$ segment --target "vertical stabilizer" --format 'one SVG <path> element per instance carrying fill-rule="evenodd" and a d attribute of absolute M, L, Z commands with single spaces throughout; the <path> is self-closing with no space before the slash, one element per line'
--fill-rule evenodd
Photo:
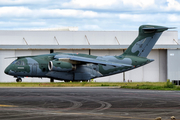
<path fill-rule="evenodd" d="M 157 41 L 161 35 L 163 31 L 164 31 L 168 29 L 172 29 L 170 28 L 161 26 L 149 25 L 143 25 L 139 27 L 139 32 L 138 36 L 133 42 L 127 49 L 123 54 L 124 55 L 129 55 L 143 57 L 147 57 L 150 52 Z"/>

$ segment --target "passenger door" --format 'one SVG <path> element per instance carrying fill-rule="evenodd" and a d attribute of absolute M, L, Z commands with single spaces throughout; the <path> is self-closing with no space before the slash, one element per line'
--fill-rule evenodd
<path fill-rule="evenodd" d="M 37 65 L 32 65 L 32 76 L 36 76 L 37 74 Z"/>

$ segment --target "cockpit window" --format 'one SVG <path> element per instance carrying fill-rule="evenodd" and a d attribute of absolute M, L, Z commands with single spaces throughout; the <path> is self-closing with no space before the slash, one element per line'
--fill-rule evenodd
<path fill-rule="evenodd" d="M 14 64 L 15 64 L 17 60 L 16 60 L 11 63 Z"/>
<path fill-rule="evenodd" d="M 20 65 L 24 66 L 25 65 L 24 61 L 23 61 L 19 60 L 21 61 L 17 61 L 13 64 Z"/>
<path fill-rule="evenodd" d="M 23 60 L 21 64 L 24 65 L 25 65 L 24 61 Z"/>
<path fill-rule="evenodd" d="M 21 61 L 18 61 L 14 64 L 18 65 L 21 65 Z"/>

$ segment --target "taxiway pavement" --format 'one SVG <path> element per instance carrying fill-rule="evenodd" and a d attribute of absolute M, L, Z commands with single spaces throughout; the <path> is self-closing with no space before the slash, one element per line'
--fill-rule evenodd
<path fill-rule="evenodd" d="M 100 88 L 0 88 L 0 120 L 40 120 L 38 119 L 49 120 L 47 119 L 55 120 L 64 119 L 69 120 L 73 119 L 82 120 L 128 120 L 152 120 L 157 117 L 162 117 L 162 120 L 170 120 L 170 116 L 175 116 L 177 120 L 180 119 L 180 91 L 169 91 L 147 90 L 121 89 L 119 88 L 106 88 Z"/>

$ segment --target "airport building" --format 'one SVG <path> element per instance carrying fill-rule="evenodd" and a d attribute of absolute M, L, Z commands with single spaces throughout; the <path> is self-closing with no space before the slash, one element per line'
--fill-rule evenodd
<path fill-rule="evenodd" d="M 108 55 L 118 55 L 122 54 L 133 41 L 134 41 L 138 34 L 138 31 L 77 31 L 77 28 L 65 28 L 61 29 L 55 29 L 33 30 L 1 30 L 0 33 L 0 82 L 15 82 L 16 78 L 9 76 L 4 73 L 4 69 L 16 58 L 12 58 L 4 59 L 8 57 L 25 56 L 45 54 L 48 54 L 52 52 L 81 53 L 101 56 Z M 164 31 L 163 33 L 150 53 L 147 58 L 156 60 L 144 66 L 127 72 L 114 75 L 106 77 L 98 78 L 94 79 L 95 82 L 122 82 L 125 80 L 126 82 L 130 81 L 135 82 L 163 82 L 168 79 L 173 80 L 180 80 L 180 46 L 178 42 L 178 31 Z M 49 78 L 27 78 L 23 78 L 23 82 L 50 82 Z"/>

